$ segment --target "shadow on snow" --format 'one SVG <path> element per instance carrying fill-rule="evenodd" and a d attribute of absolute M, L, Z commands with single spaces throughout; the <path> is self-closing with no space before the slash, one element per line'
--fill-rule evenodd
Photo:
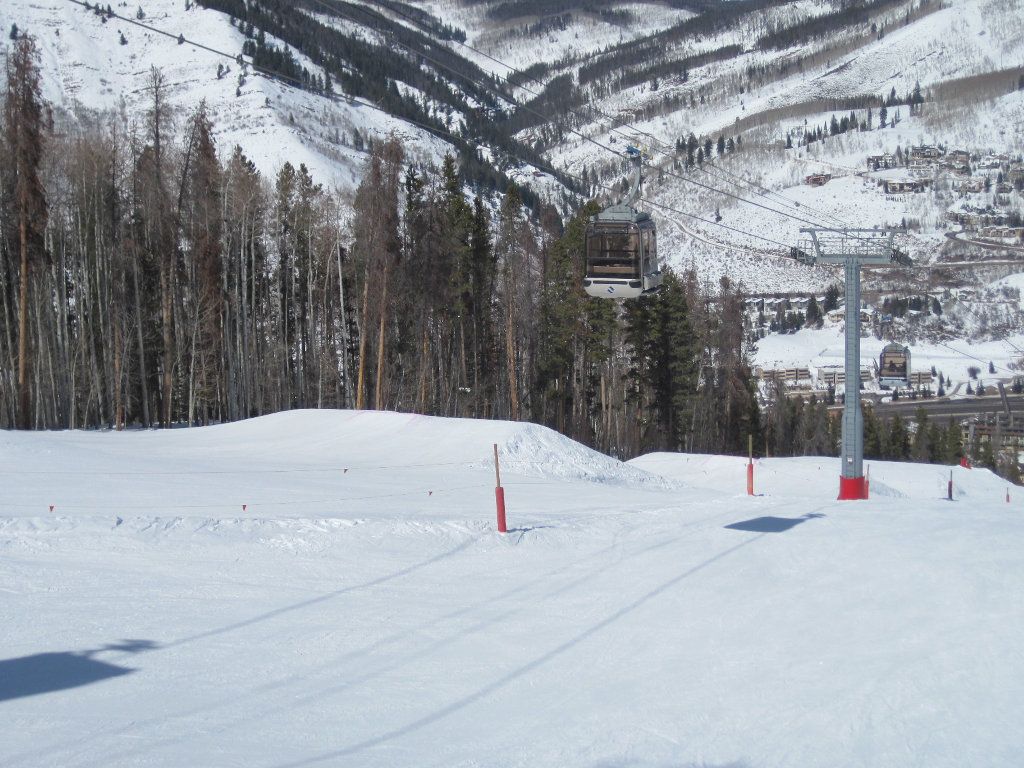
<path fill-rule="evenodd" d="M 824 517 L 824 515 L 817 513 L 810 513 L 798 518 L 785 518 L 770 516 L 760 517 L 727 525 L 724 528 L 761 533 L 777 533 L 784 532 L 810 519 Z"/>
<path fill-rule="evenodd" d="M 158 647 L 154 642 L 142 640 L 128 640 L 94 650 L 75 652 L 59 652 L 41 653 L 14 659 L 0 660 L 0 702 L 8 700 L 74 688 L 129 674 L 136 670 L 93 658 L 99 653 L 111 652 L 137 653 Z"/>

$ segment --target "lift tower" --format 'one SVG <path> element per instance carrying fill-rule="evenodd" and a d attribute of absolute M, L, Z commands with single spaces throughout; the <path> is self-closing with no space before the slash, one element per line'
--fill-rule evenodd
<path fill-rule="evenodd" d="M 799 231 L 809 235 L 793 253 L 797 260 L 810 265 L 817 263 L 842 264 L 845 268 L 845 400 L 842 425 L 840 490 L 838 498 L 842 500 L 867 499 L 867 490 L 863 469 L 863 418 L 860 402 L 860 270 L 862 265 L 911 265 L 910 259 L 893 246 L 896 230 L 804 228 Z"/>

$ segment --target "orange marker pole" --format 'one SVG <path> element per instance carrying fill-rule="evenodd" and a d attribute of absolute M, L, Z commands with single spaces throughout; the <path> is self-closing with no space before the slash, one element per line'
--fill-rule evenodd
<path fill-rule="evenodd" d="M 749 455 L 747 469 L 747 494 L 753 496 L 754 494 L 754 469 L 752 459 L 752 435 L 748 435 L 748 453 Z"/>
<path fill-rule="evenodd" d="M 505 510 L 504 492 L 500 480 L 500 472 L 498 458 L 498 446 L 494 443 L 494 460 L 496 476 L 496 487 L 495 491 L 497 510 L 497 527 L 498 531 L 503 533 L 507 532 Z"/>

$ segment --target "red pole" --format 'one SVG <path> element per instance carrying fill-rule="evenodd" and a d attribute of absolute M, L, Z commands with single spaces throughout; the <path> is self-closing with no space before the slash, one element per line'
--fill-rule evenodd
<path fill-rule="evenodd" d="M 501 486 L 495 488 L 497 511 L 497 531 L 503 533 L 507 532 L 505 513 L 504 490 Z"/>
<path fill-rule="evenodd" d="M 497 526 L 498 532 L 507 533 L 505 511 L 504 492 L 500 482 L 500 473 L 498 459 L 498 446 L 494 443 L 494 456 L 496 476 L 496 487 L 495 491 L 497 511 Z"/>
<path fill-rule="evenodd" d="M 752 435 L 748 435 L 748 456 L 749 454 L 747 470 L 747 494 L 753 496 L 754 494 L 754 483 L 753 478 L 754 476 L 752 458 Z"/>

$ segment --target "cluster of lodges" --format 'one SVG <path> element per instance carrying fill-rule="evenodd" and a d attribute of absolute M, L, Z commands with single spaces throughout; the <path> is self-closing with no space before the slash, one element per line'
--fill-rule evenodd
<path fill-rule="evenodd" d="M 897 168 L 907 168 L 910 174 L 903 178 L 882 178 L 878 183 L 888 195 L 922 192 L 933 184 L 938 173 L 943 171 L 953 175 L 952 190 L 964 196 L 992 191 L 997 197 L 1011 193 L 1015 185 L 1024 180 L 1024 162 L 1004 154 L 992 154 L 973 158 L 968 151 L 960 149 L 948 151 L 933 145 L 911 146 L 905 154 L 898 150 L 896 155 L 887 153 L 869 156 L 866 162 L 868 172 L 874 172 Z M 1009 212 L 990 205 L 984 208 L 967 205 L 946 214 L 948 220 L 985 238 L 1000 239 L 1024 239 L 1024 227 L 1012 226 L 1013 220 Z M 989 175 L 977 176 L 972 174 L 972 167 L 982 171 L 1003 171 L 1002 180 L 994 181 Z"/>

